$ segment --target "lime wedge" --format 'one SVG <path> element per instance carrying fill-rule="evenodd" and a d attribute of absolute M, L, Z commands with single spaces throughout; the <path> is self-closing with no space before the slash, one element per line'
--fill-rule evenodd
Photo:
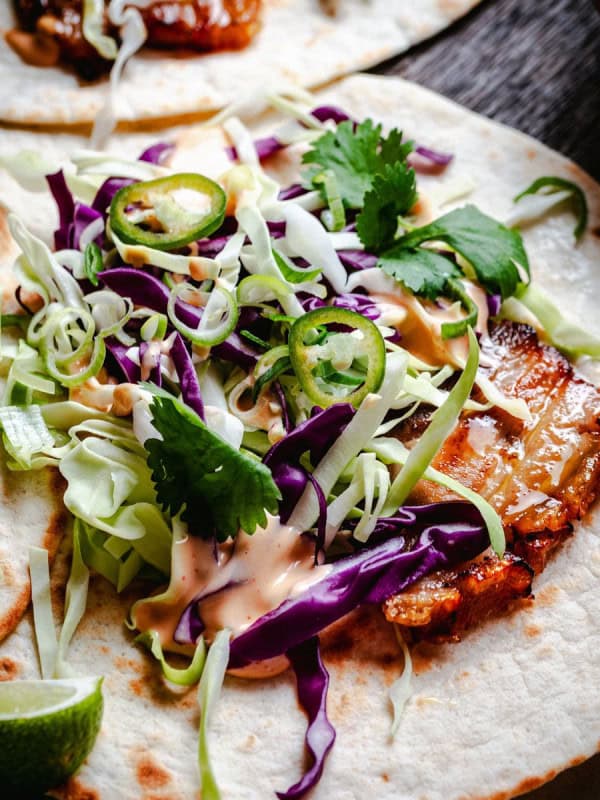
<path fill-rule="evenodd" d="M 9 681 L 0 684 L 0 782 L 2 797 L 27 796 L 54 787 L 62 782 L 77 769 L 93 747 L 102 720 L 103 702 L 101 687 L 102 679 L 95 677 L 57 680 Z"/>

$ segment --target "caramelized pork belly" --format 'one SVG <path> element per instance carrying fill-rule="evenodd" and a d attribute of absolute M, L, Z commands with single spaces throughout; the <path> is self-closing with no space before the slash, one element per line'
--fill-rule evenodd
<path fill-rule="evenodd" d="M 158 0 L 145 8 L 139 8 L 147 30 L 147 45 L 165 48 L 185 48 L 207 51 L 226 49 L 237 49 L 247 46 L 258 30 L 261 0 L 169 0 Z M 58 44 L 57 59 L 72 65 L 84 79 L 92 79 L 109 70 L 112 62 L 102 58 L 82 35 L 82 14 L 83 0 L 14 0 L 19 26 L 37 39 L 39 47 L 47 50 L 48 41 Z M 105 32 L 115 37 L 118 32 L 106 21 Z"/>
<path fill-rule="evenodd" d="M 433 462 L 435 468 L 455 478 L 487 499 L 500 515 L 505 526 L 509 550 L 524 559 L 537 573 L 543 569 L 549 556 L 570 533 L 572 521 L 581 518 L 597 495 L 600 473 L 600 393 L 597 388 L 574 374 L 571 364 L 556 350 L 539 342 L 534 331 L 527 326 L 505 322 L 494 327 L 482 346 L 481 366 L 484 372 L 506 396 L 526 400 L 531 416 L 531 420 L 521 421 L 498 409 L 464 413 Z M 494 611 L 501 611 L 514 597 L 527 595 L 529 587 L 519 582 L 503 591 L 499 585 L 504 581 L 511 583 L 511 572 L 501 559 L 494 559 L 487 565 L 493 580 L 480 582 L 480 592 L 465 592 L 457 575 L 435 575 L 413 587 L 407 599 L 390 598 L 384 608 L 387 617 L 402 625 L 421 628 L 420 634 L 432 638 L 456 638 L 465 628 Z M 453 493 L 428 481 L 420 481 L 410 499 L 421 504 L 458 498 Z M 428 414 L 424 412 L 405 424 L 396 434 L 410 446 L 428 423 Z M 423 609 L 423 623 L 415 610 L 420 604 Z M 439 584 L 448 592 L 440 599 Z M 435 609 L 427 619 L 428 602 Z"/>
<path fill-rule="evenodd" d="M 467 565 L 464 569 L 440 571 L 425 578 L 405 592 L 391 597 L 383 605 L 385 616 L 390 621 L 411 628 L 414 637 L 437 641 L 458 640 L 462 632 L 479 622 L 503 610 L 515 599 L 530 595 L 533 570 L 521 559 L 507 552 L 504 558 L 490 557 Z"/>

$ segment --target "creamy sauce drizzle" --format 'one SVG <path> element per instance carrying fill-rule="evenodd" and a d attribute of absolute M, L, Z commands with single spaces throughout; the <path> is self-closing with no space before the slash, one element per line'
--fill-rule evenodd
<path fill-rule="evenodd" d="M 399 289 L 392 293 L 369 293 L 382 312 L 379 323 L 396 327 L 402 335 L 402 345 L 418 358 L 434 366 L 450 363 L 455 366 L 463 366 L 468 355 L 468 341 L 466 336 L 445 340 L 441 337 L 442 323 L 458 321 L 464 317 L 464 312 L 459 303 L 447 301 L 442 298 L 436 303 L 418 300 L 415 296 Z M 465 290 L 478 308 L 477 332 L 484 332 L 487 328 L 488 311 L 485 291 L 469 282 L 464 280 Z"/>
<path fill-rule="evenodd" d="M 205 626 L 204 635 L 210 642 L 218 630 L 227 627 L 236 635 L 245 630 L 260 617 L 279 606 L 287 599 L 308 589 L 326 575 L 331 568 L 327 565 L 314 566 L 314 542 L 302 535 L 298 529 L 282 524 L 277 517 L 269 516 L 267 526 L 256 530 L 252 537 L 240 531 L 235 540 L 217 546 L 198 537 L 187 536 L 174 544 L 171 582 L 167 593 L 154 599 L 140 601 L 133 610 L 135 624 L 139 630 L 156 630 L 164 648 L 179 651 L 183 648 L 174 641 L 176 627 L 185 609 L 194 598 L 199 596 L 198 611 Z M 278 665 L 285 668 L 285 660 Z"/>

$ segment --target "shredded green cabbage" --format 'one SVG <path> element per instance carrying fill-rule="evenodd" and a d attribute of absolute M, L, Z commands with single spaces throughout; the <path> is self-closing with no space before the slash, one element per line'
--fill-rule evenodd
<path fill-rule="evenodd" d="M 51 679 L 54 675 L 55 666 L 57 661 L 58 646 L 51 602 L 48 553 L 46 549 L 32 546 L 29 550 L 29 567 L 31 582 L 31 592 L 34 622 L 34 627 L 40 662 L 42 679 Z"/>
<path fill-rule="evenodd" d="M 3 443 L 8 454 L 14 458 L 18 466 L 22 469 L 31 469 L 32 455 L 45 452 L 54 447 L 54 439 L 47 427 L 41 413 L 40 407 L 36 405 L 22 407 L 16 406 L 8 406 L 0 407 L 0 425 L 3 431 Z"/>
<path fill-rule="evenodd" d="M 218 632 L 210 648 L 198 689 L 198 700 L 201 716 L 199 730 L 198 756 L 201 782 L 201 793 L 203 800 L 220 800 L 221 797 L 211 765 L 208 747 L 208 730 L 213 713 L 221 691 L 229 658 L 230 643 L 230 632 L 227 628 Z"/>
<path fill-rule="evenodd" d="M 396 636 L 404 657 L 404 666 L 403 671 L 400 677 L 394 681 L 389 690 L 389 695 L 393 710 L 393 720 L 390 733 L 392 738 L 395 736 L 399 727 L 404 710 L 411 695 L 411 681 L 413 672 L 411 655 L 408 647 L 396 625 L 394 625 L 394 629 Z"/>
<path fill-rule="evenodd" d="M 520 303 L 537 318 L 550 342 L 560 350 L 573 357 L 584 355 L 600 358 L 600 339 L 574 323 L 567 320 L 556 305 L 552 302 L 546 293 L 536 284 L 531 283 L 517 291 L 516 300 Z M 502 311 L 504 316 L 512 319 L 510 304 L 507 309 L 503 303 Z"/>
<path fill-rule="evenodd" d="M 202 675 L 206 659 L 206 649 L 203 637 L 198 640 L 192 660 L 188 667 L 183 669 L 173 668 L 165 659 L 158 631 L 150 630 L 139 635 L 135 640 L 148 647 L 154 657 L 160 662 L 164 678 L 174 684 L 188 687 L 198 683 Z"/>
<path fill-rule="evenodd" d="M 75 675 L 73 668 L 66 662 L 66 655 L 71 640 L 84 614 L 86 609 L 89 581 L 89 571 L 84 562 L 82 557 L 79 533 L 79 526 L 75 523 L 73 533 L 73 548 L 71 570 L 66 589 L 64 621 L 59 635 L 54 676 L 58 678 L 67 678 Z"/>
<path fill-rule="evenodd" d="M 479 349 L 474 332 L 469 327 L 468 331 L 469 343 L 469 355 L 463 373 L 443 404 L 433 414 L 427 429 L 412 449 L 408 458 L 393 483 L 383 512 L 385 516 L 393 515 L 404 501 L 433 459 L 454 426 L 471 392 L 477 373 L 479 358 Z"/>

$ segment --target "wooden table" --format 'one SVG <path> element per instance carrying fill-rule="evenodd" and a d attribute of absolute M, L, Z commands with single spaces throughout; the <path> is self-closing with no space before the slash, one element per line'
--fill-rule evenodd
<path fill-rule="evenodd" d="M 375 69 L 379 73 L 398 75 L 426 86 L 476 111 L 531 135 L 571 158 L 600 181 L 600 16 L 592 0 L 485 0 L 473 12 L 436 38 Z"/>
<path fill-rule="evenodd" d="M 471 109 L 529 134 L 574 160 L 600 181 L 600 13 L 596 12 L 593 0 L 485 0 L 473 12 L 437 37 L 376 68 L 373 72 L 400 76 L 428 87 Z M 524 796 L 521 800 L 598 800 L 600 796 L 600 755 L 582 765 L 563 773 L 550 783 Z M 482 795 L 493 794 L 493 787 L 482 787 Z M 548 702 L 552 702 L 552 688 L 548 686 Z M 561 737 L 558 729 L 550 735 Z"/>

